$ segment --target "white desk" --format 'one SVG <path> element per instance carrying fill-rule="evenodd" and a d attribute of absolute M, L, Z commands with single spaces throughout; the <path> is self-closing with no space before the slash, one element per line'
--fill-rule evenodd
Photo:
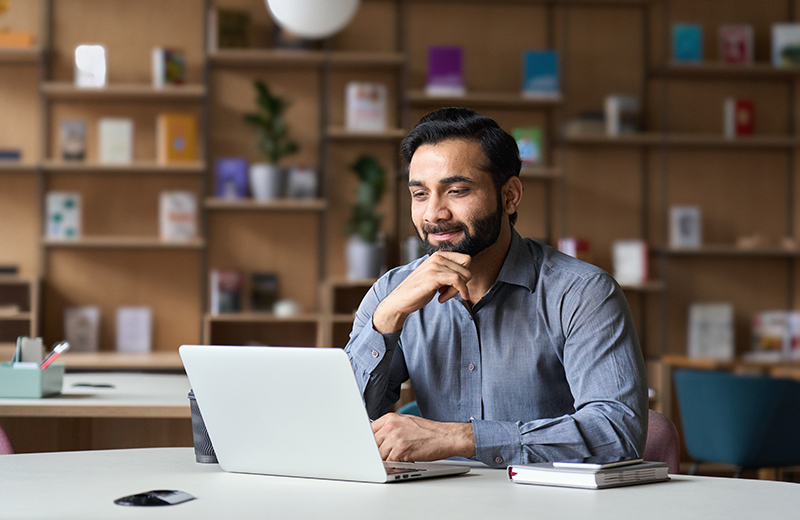
<path fill-rule="evenodd" d="M 187 397 L 190 387 L 186 375 L 140 373 L 65 373 L 62 395 L 38 399 L 16 399 L 0 398 L 0 423 L 8 434 L 18 452 L 27 452 L 165 446 L 188 446 L 192 445 L 189 401 Z M 76 386 L 85 383 L 111 387 Z"/>
<path fill-rule="evenodd" d="M 674 476 L 671 482 L 597 491 L 511 484 L 503 471 L 479 468 L 464 476 L 386 484 L 372 484 L 225 473 L 216 465 L 195 464 L 192 448 L 161 448 L 153 449 L 76 452 L 0 456 L 0 518 L 72 519 L 163 518 L 196 520 L 209 518 L 332 519 L 354 520 L 364 518 L 416 520 L 435 519 L 533 518 L 566 520 L 675 519 L 796 519 L 800 510 L 800 484 L 705 477 Z M 153 508 L 114 506 L 117 497 L 155 489 L 180 489 L 198 498 L 183 504 Z"/>

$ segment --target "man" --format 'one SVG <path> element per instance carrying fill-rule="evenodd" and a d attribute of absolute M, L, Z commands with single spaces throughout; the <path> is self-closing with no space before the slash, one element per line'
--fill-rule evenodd
<path fill-rule="evenodd" d="M 629 308 L 620 288 L 607 273 L 535 241 L 521 238 L 513 227 L 522 195 L 518 150 L 515 141 L 492 120 L 467 109 L 441 109 L 422 118 L 402 143 L 401 152 L 408 164 L 412 221 L 429 255 L 391 271 L 375 283 L 359 306 L 347 350 L 362 392 L 382 457 L 386 460 L 433 460 L 452 457 L 474 458 L 492 466 L 594 457 L 617 459 L 642 456 L 646 434 L 647 392 L 643 361 Z M 385 412 L 398 400 L 401 382 L 410 379 L 423 418 Z"/>

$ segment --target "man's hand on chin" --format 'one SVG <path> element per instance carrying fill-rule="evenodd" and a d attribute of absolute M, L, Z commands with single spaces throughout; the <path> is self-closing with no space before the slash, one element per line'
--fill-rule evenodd
<path fill-rule="evenodd" d="M 471 457 L 475 455 L 473 428 L 471 423 L 446 423 L 433 421 L 414 416 L 389 413 L 372 422 L 372 427 L 383 460 L 410 462 L 415 461 L 429 461 L 442 459 L 454 456 Z"/>

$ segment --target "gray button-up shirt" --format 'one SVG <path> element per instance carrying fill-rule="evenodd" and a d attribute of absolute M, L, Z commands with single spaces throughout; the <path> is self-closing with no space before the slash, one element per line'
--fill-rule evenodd
<path fill-rule="evenodd" d="M 648 401 L 643 359 L 628 305 L 619 285 L 606 272 L 513 232 L 509 252 L 496 282 L 471 311 L 458 296 L 440 305 L 436 298 L 408 318 L 400 332 L 380 334 L 372 327 L 372 315 L 378 304 L 426 258 L 392 270 L 376 282 L 360 304 L 347 348 L 370 418 L 380 417 L 398 400 L 401 382 L 410 379 L 422 416 L 437 421 L 472 422 L 478 460 L 492 466 L 593 457 L 624 458 L 640 457 L 644 450 Z"/>

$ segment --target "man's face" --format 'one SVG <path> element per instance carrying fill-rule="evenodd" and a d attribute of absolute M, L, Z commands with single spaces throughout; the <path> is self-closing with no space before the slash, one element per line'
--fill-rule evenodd
<path fill-rule="evenodd" d="M 451 251 L 475 256 L 496 242 L 501 231 L 503 215 L 501 200 L 490 175 L 479 168 L 485 161 L 480 145 L 475 142 L 452 139 L 433 145 L 422 145 L 414 152 L 409 167 L 409 188 L 411 196 L 412 221 L 429 255 L 437 251 Z"/>

